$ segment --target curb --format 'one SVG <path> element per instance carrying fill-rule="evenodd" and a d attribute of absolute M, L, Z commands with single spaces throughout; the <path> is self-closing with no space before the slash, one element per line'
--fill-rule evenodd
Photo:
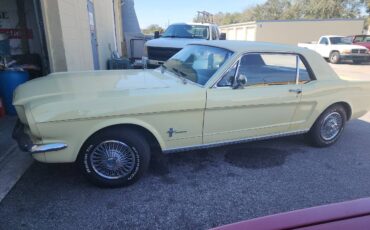
<path fill-rule="evenodd" d="M 12 145 L 6 153 L 0 160 L 0 202 L 2 201 L 15 185 L 32 163 L 33 159 L 31 155 L 23 153 L 18 149 L 16 145 Z"/>
<path fill-rule="evenodd" d="M 12 144 L 5 153 L 6 154 L 2 154 L 2 156 L 0 158 L 0 168 L 1 170 L 1 166 L 5 163 L 3 162 L 6 162 L 7 157 L 14 151 L 16 150 L 17 146 L 14 142 L 13 146 Z"/>

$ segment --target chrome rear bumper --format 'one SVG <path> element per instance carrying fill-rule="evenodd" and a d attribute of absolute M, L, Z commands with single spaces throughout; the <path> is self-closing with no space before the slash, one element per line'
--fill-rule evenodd
<path fill-rule="evenodd" d="M 41 153 L 55 151 L 61 150 L 67 148 L 67 145 L 64 143 L 59 143 L 39 144 L 34 144 L 29 136 L 25 133 L 24 129 L 25 129 L 24 125 L 18 120 L 14 128 L 12 136 L 14 140 L 16 140 L 17 143 L 19 147 L 22 151 L 32 153 L 32 154 L 37 153 Z"/>

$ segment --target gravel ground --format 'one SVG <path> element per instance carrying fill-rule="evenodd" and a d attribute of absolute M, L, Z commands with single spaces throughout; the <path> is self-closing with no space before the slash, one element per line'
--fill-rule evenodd
<path fill-rule="evenodd" d="M 114 189 L 103 189 L 92 186 L 81 176 L 74 165 L 50 165 L 37 163 L 32 166 L 0 205 L 0 229 L 175 229 L 203 229 L 261 216 L 303 208 L 360 198 L 370 196 L 369 174 L 370 170 L 370 113 L 362 119 L 350 122 L 339 142 L 330 148 L 320 149 L 307 146 L 304 142 L 302 136 L 292 137 L 232 146 L 196 152 L 191 152 L 169 155 L 166 162 L 153 164 L 149 173 L 135 185 L 126 188 Z"/>

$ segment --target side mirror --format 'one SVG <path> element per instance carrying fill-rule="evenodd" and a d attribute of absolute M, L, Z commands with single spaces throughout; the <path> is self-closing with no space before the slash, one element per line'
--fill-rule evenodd
<path fill-rule="evenodd" d="M 226 33 L 221 33 L 220 36 L 220 40 L 226 40 Z"/>
<path fill-rule="evenodd" d="M 241 89 L 245 87 L 247 83 L 247 79 L 246 75 L 240 73 L 236 78 L 235 81 L 233 88 L 234 89 Z"/>
<path fill-rule="evenodd" d="M 160 37 L 160 32 L 159 31 L 155 31 L 154 34 L 154 39 L 156 39 Z"/>

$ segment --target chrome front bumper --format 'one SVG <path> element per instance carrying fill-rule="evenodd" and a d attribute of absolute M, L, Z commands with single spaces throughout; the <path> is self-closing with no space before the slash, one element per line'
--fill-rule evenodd
<path fill-rule="evenodd" d="M 61 150 L 67 148 L 67 145 L 64 143 L 60 143 L 38 144 L 34 144 L 31 139 L 26 133 L 24 130 L 25 130 L 25 126 L 18 120 L 14 128 L 12 136 L 14 140 L 16 140 L 17 143 L 19 147 L 22 151 L 32 153 L 32 154 L 37 153 L 41 153 L 55 151 Z"/>

